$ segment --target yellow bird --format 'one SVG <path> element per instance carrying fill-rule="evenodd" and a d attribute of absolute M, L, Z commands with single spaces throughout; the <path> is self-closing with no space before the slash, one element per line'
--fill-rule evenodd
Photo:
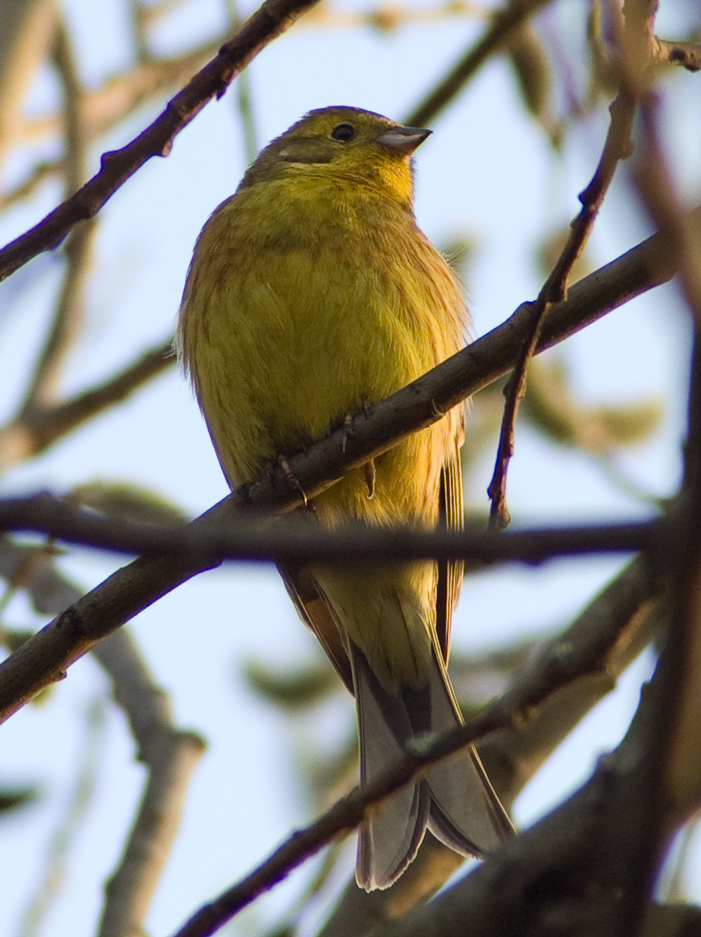
<path fill-rule="evenodd" d="M 179 322 L 179 346 L 224 472 L 232 488 L 257 476 L 269 462 L 315 441 L 358 409 L 390 395 L 463 347 L 468 316 L 454 274 L 414 222 L 412 154 L 431 131 L 399 125 L 375 113 L 349 107 L 330 107 L 310 112 L 261 152 L 232 196 L 215 210 L 198 238 L 186 283 Z M 281 570 L 300 616 L 315 633 L 357 703 L 362 783 L 369 782 L 399 760 L 409 740 L 448 730 L 463 721 L 447 673 L 451 614 L 460 589 L 462 563 L 386 561 L 380 564 L 312 565 Z M 373 810 L 359 831 L 357 882 L 367 890 L 388 887 L 413 860 L 427 827 L 444 843 L 463 855 L 480 855 L 496 847 L 512 828 L 472 746 L 407 785 Z M 385 527 L 461 527 L 463 515 L 459 451 L 463 438 L 463 407 L 456 407 L 437 423 L 413 435 L 314 499 L 313 510 L 322 527 L 335 530 L 350 521 Z"/>

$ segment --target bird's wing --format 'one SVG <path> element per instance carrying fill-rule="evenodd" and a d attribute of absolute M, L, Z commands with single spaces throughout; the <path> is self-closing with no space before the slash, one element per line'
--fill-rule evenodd
<path fill-rule="evenodd" d="M 450 632 L 452 615 L 458 600 L 463 578 L 464 562 L 460 560 L 443 560 L 438 562 L 438 574 L 436 598 L 436 633 L 444 664 L 448 663 L 450 648 Z M 461 530 L 464 526 L 463 493 L 459 443 L 456 439 L 456 447 L 444 464 L 441 473 L 439 520 L 439 528 L 451 530 Z"/>
<path fill-rule="evenodd" d="M 288 592 L 302 620 L 315 635 L 349 691 L 354 694 L 352 671 L 347 649 L 342 638 L 342 634 L 328 604 L 320 593 L 307 566 L 288 566 L 278 567 Z"/>

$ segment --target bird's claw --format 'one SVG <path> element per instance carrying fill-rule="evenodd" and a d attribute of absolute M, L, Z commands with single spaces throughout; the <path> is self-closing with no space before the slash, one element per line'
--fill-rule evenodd
<path fill-rule="evenodd" d="M 286 457 L 281 455 L 276 459 L 281 468 L 288 486 L 293 490 L 299 493 L 302 499 L 305 508 L 309 509 L 310 505 L 306 495 L 301 484 L 294 473 Z"/>

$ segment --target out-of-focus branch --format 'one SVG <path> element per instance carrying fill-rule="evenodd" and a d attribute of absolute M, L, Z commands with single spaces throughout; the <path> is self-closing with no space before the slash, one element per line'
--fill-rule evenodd
<path fill-rule="evenodd" d="M 1 536 L 0 541 L 0 576 L 15 590 L 20 589 L 27 594 L 35 611 L 43 615 L 56 615 L 80 598 L 81 592 L 71 583 L 61 576 L 52 563 L 54 552 L 50 546 L 44 545 L 38 547 L 18 543 L 6 536 Z"/>
<path fill-rule="evenodd" d="M 155 685 L 130 636 L 126 631 L 118 631 L 92 651 L 112 680 L 115 700 L 127 715 L 132 733 L 138 746 L 138 758 L 148 767 L 148 779 L 137 816 L 119 866 L 107 884 L 105 904 L 98 933 L 99 937 L 133 937 L 143 933 L 147 914 L 178 829 L 191 775 L 204 750 L 204 742 L 198 734 L 175 728 L 167 694 Z"/>
<path fill-rule="evenodd" d="M 84 293 L 89 274 L 92 246 L 96 229 L 94 219 L 78 224 L 71 232 L 65 248 L 66 268 L 51 327 L 18 415 L 10 424 L 21 427 L 32 423 L 49 412 L 58 392 L 64 364 L 80 331 L 83 322 L 84 302 Z"/>
<path fill-rule="evenodd" d="M 701 45 L 692 43 L 673 41 L 655 38 L 653 54 L 656 61 L 677 65 L 689 71 L 694 72 L 701 70 Z"/>
<path fill-rule="evenodd" d="M 63 283 L 49 331 L 15 422 L 23 423 L 35 411 L 44 411 L 55 399 L 58 393 L 64 365 L 83 324 L 84 299 L 95 227 L 92 220 L 74 227 L 66 246 L 66 265 Z M 86 176 L 87 155 L 82 120 L 82 91 L 69 34 L 63 16 L 56 25 L 54 45 L 54 60 L 63 91 L 65 188 L 67 198 L 80 188 Z"/>
<path fill-rule="evenodd" d="M 237 89 L 237 107 L 243 132 L 246 162 L 251 163 L 255 160 L 259 147 L 256 131 L 251 94 L 251 73 L 246 69 L 239 78 Z M 231 30 L 240 26 L 241 19 L 239 13 L 237 0 L 225 0 L 225 5 Z"/>
<path fill-rule="evenodd" d="M 98 87 L 85 89 L 83 113 L 86 138 L 92 142 L 111 129 L 140 107 L 146 106 L 184 83 L 216 53 L 223 40 L 219 39 L 204 44 L 183 54 L 163 59 L 155 59 L 149 56 L 139 59 L 135 67 L 111 77 Z M 299 25 L 303 28 L 347 29 L 351 27 L 374 27 L 385 31 L 406 25 L 426 23 L 457 17 L 477 17 L 484 20 L 489 14 L 488 8 L 457 0 L 447 0 L 442 4 L 430 4 L 423 9 L 382 5 L 371 11 L 332 10 L 325 6 L 318 7 Z M 28 119 L 17 127 L 13 139 L 15 144 L 25 144 L 56 136 L 60 128 L 61 117 L 56 113 Z M 139 8 L 139 20 L 149 22 L 151 11 L 151 6 Z"/>
<path fill-rule="evenodd" d="M 102 86 L 84 90 L 84 122 L 87 140 L 94 141 L 140 107 L 147 105 L 183 83 L 213 55 L 221 44 L 221 40 L 215 40 L 180 55 L 165 59 L 155 59 L 148 55 L 137 55 L 139 63 L 128 71 L 112 76 Z M 488 7 L 459 0 L 449 0 L 442 4 L 432 4 L 424 8 L 380 5 L 377 9 L 363 12 L 334 10 L 319 6 L 303 23 L 305 28 L 345 29 L 352 27 L 373 27 L 385 31 L 407 25 L 435 22 L 446 18 L 465 17 L 484 19 L 489 15 Z M 58 134 L 61 117 L 57 113 L 27 120 L 16 128 L 13 143 L 30 143 Z M 143 28 L 156 16 L 160 16 L 163 11 L 154 12 L 150 6 L 138 9 L 138 23 L 133 32 L 137 49 L 143 50 L 145 42 Z M 24 196 L 24 189 L 6 197 L 5 201 Z M 49 170 L 45 163 L 39 176 L 43 179 Z"/>
<path fill-rule="evenodd" d="M 59 892 L 65 876 L 68 849 L 74 840 L 88 809 L 92 805 L 104 734 L 105 713 L 103 703 L 95 701 L 87 714 L 87 731 L 80 760 L 77 766 L 75 787 L 71 800 L 50 841 L 43 878 L 27 910 L 18 937 L 36 937 L 41 934 L 47 915 Z"/>
<path fill-rule="evenodd" d="M 83 185 L 87 172 L 87 163 L 86 140 L 83 123 L 82 110 L 83 92 L 72 45 L 65 19 L 61 16 L 56 28 L 54 43 L 53 57 L 63 91 L 63 100 L 62 117 L 66 168 L 65 194 L 68 198 Z"/>
<path fill-rule="evenodd" d="M 24 407 L 20 415 L 0 430 L 0 470 L 10 466 L 40 453 L 64 436 L 106 409 L 124 400 L 144 384 L 171 366 L 175 360 L 171 338 L 158 346 L 142 354 L 131 364 L 99 385 L 88 389 L 69 399 L 47 406 Z"/>
<path fill-rule="evenodd" d="M 221 44 L 220 40 L 206 43 L 194 49 L 168 59 L 151 59 L 138 63 L 127 71 L 109 77 L 101 86 L 85 89 L 83 100 L 83 119 L 86 138 L 91 143 L 113 128 L 140 107 L 145 107 L 189 81 L 193 75 L 215 55 Z M 60 132 L 61 115 L 56 112 L 27 120 L 17 131 L 16 143 L 28 144 L 54 137 Z"/>
<path fill-rule="evenodd" d="M 144 6 L 140 0 L 127 0 L 127 7 L 129 15 L 131 28 L 131 36 L 137 62 L 141 63 L 150 60 L 146 31 L 146 25 L 145 18 L 143 14 Z"/>
<path fill-rule="evenodd" d="M 147 105 L 186 82 L 217 50 L 221 41 L 206 42 L 198 48 L 167 59 L 142 58 L 128 71 L 111 76 L 103 85 L 83 90 L 83 116 L 86 139 L 93 142 L 139 108 Z M 376 11 L 362 12 L 332 10 L 325 6 L 317 7 L 303 20 L 302 28 L 342 28 L 369 26 L 384 30 L 456 16 L 487 18 L 490 12 L 487 7 L 449 0 L 441 6 L 432 4 L 425 9 L 380 6 Z M 428 123 L 460 91 L 481 66 L 494 52 L 502 50 L 515 30 L 522 24 L 523 18 L 518 11 L 509 11 L 509 16 L 519 16 L 518 23 L 497 20 L 475 47 L 471 47 L 459 65 L 431 96 L 436 102 L 428 101 L 415 109 L 407 119 L 409 123 Z M 697 69 L 701 54 L 700 47 L 694 44 L 657 39 L 655 53 L 656 61 L 677 64 L 692 71 Z M 58 135 L 61 117 L 57 113 L 29 119 L 17 125 L 12 138 L 13 143 L 26 144 Z M 6 194 L 0 204 L 6 204 L 24 197 L 49 174 L 60 171 L 61 164 L 44 163 L 36 169 L 34 175 L 14 191 Z M 151 7 L 140 10 L 141 18 L 148 21 Z"/>
<path fill-rule="evenodd" d="M 0 93 L 0 170 L 10 146 L 16 142 L 16 138 L 21 122 L 21 110 L 27 90 L 39 66 L 46 60 L 57 19 L 56 0 L 25 0 L 21 3 L 16 0 L 0 0 Z"/>
<path fill-rule="evenodd" d="M 302 489 L 311 497 L 333 484 L 351 467 L 359 465 L 386 450 L 410 432 L 436 421 L 449 409 L 508 371 L 515 359 L 522 342 L 520 309 L 505 323 L 401 391 L 357 415 L 351 436 L 344 426 L 287 461 Z M 114 630 L 173 588 L 213 564 L 181 557 L 141 558 L 119 571 L 73 605 L 0 665 L 0 719 L 7 718 L 47 685 L 62 677 L 66 668 Z M 540 349 L 547 348 L 639 293 L 672 277 L 676 261 L 656 235 L 611 264 L 573 286 L 566 301 L 552 308 L 541 333 Z M 291 489 L 286 474 L 278 464 L 253 484 L 246 485 L 202 516 L 196 525 L 232 517 L 232 512 L 256 505 L 281 511 L 292 509 L 302 501 L 298 487 Z"/>
<path fill-rule="evenodd" d="M 693 227 L 688 227 L 673 180 L 665 159 L 658 119 L 658 105 L 653 93 L 648 93 L 643 100 L 642 127 L 644 145 L 634 170 L 634 175 L 642 200 L 650 215 L 661 227 L 680 260 L 679 284 L 689 310 L 694 330 L 690 387 L 688 401 L 688 424 L 684 484 L 689 500 L 675 548 L 675 608 L 674 625 L 666 653 L 668 660 L 668 699 L 659 718 L 660 745 L 663 777 L 656 780 L 664 789 L 664 799 L 676 805 L 683 817 L 685 806 L 701 797 L 701 767 L 693 753 L 697 743 L 701 711 L 701 554 L 698 534 L 701 524 L 701 240 Z"/>
<path fill-rule="evenodd" d="M 155 685 L 128 630 L 124 628 L 96 647 L 93 654 L 111 680 L 114 699 L 125 713 L 138 749 L 139 759 L 147 766 L 148 774 L 140 808 L 122 858 L 108 885 L 99 937 L 133 937 L 143 934 L 145 918 L 177 830 L 191 775 L 204 749 L 203 740 L 194 733 L 178 729 L 173 722 L 168 695 Z M 0 542 L 0 574 L 27 592 L 36 611 L 55 614 L 80 597 L 80 590 L 55 569 L 48 550 L 13 543 L 4 537 Z"/>
<path fill-rule="evenodd" d="M 315 9 L 313 13 L 305 22 L 305 28 L 317 27 L 336 29 L 360 28 L 367 27 L 386 32 L 405 26 L 439 22 L 446 19 L 466 18 L 487 19 L 491 11 L 486 4 L 469 2 L 469 0 L 444 0 L 444 2 L 428 3 L 424 6 L 396 3 L 378 3 L 375 7 L 358 10 L 336 7 L 329 4 L 323 4 Z"/>
<path fill-rule="evenodd" d="M 506 4 L 492 15 L 492 21 L 476 44 L 470 47 L 460 60 L 425 98 L 405 119 L 404 123 L 414 126 L 424 126 L 451 102 L 490 56 L 504 47 L 526 20 L 551 0 L 509 0 Z"/>
<path fill-rule="evenodd" d="M 210 62 L 170 101 L 161 115 L 134 140 L 119 150 L 103 154 L 101 170 L 73 196 L 65 201 L 33 228 L 13 241 L 0 251 L 0 280 L 4 279 L 36 255 L 57 246 L 77 222 L 94 217 L 107 200 L 143 165 L 154 156 L 167 156 L 176 136 L 211 99 L 222 96 L 231 82 L 258 52 L 287 29 L 318 0 L 267 0 L 247 21 L 232 39 L 222 46 L 217 56 Z"/>
<path fill-rule="evenodd" d="M 62 174 L 65 169 L 65 161 L 62 157 L 55 160 L 38 161 L 29 175 L 13 188 L 4 193 L 0 191 L 0 209 L 4 209 L 30 197 L 43 182 Z"/>

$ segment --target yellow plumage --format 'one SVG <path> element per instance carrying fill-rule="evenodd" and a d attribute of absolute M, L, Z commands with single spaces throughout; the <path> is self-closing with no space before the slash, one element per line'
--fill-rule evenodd
<path fill-rule="evenodd" d="M 270 461 L 316 440 L 351 413 L 400 389 L 462 347 L 467 315 L 454 276 L 414 221 L 411 154 L 428 133 L 401 127 L 377 114 L 338 106 L 310 113 L 264 150 L 246 174 L 235 195 L 215 210 L 198 239 L 184 294 L 179 329 L 180 346 L 223 469 L 232 487 L 256 476 Z M 450 617 L 462 574 L 459 564 L 391 563 L 328 568 L 320 564 L 281 571 L 299 612 L 316 633 L 358 702 L 361 737 L 361 778 L 367 781 L 396 760 L 408 738 L 450 727 L 460 719 L 446 674 Z M 388 886 L 414 856 L 427 825 L 453 848 L 471 855 L 495 846 L 509 825 L 472 749 L 391 797 L 361 829 L 357 879 L 367 888 Z M 366 471 L 356 470 L 314 500 L 315 515 L 323 526 L 332 529 L 354 519 L 371 525 L 436 527 L 440 514 L 449 527 L 463 523 L 458 451 L 462 441 L 462 408 L 456 408 L 438 423 L 413 435 L 376 460 L 371 492 Z"/>

